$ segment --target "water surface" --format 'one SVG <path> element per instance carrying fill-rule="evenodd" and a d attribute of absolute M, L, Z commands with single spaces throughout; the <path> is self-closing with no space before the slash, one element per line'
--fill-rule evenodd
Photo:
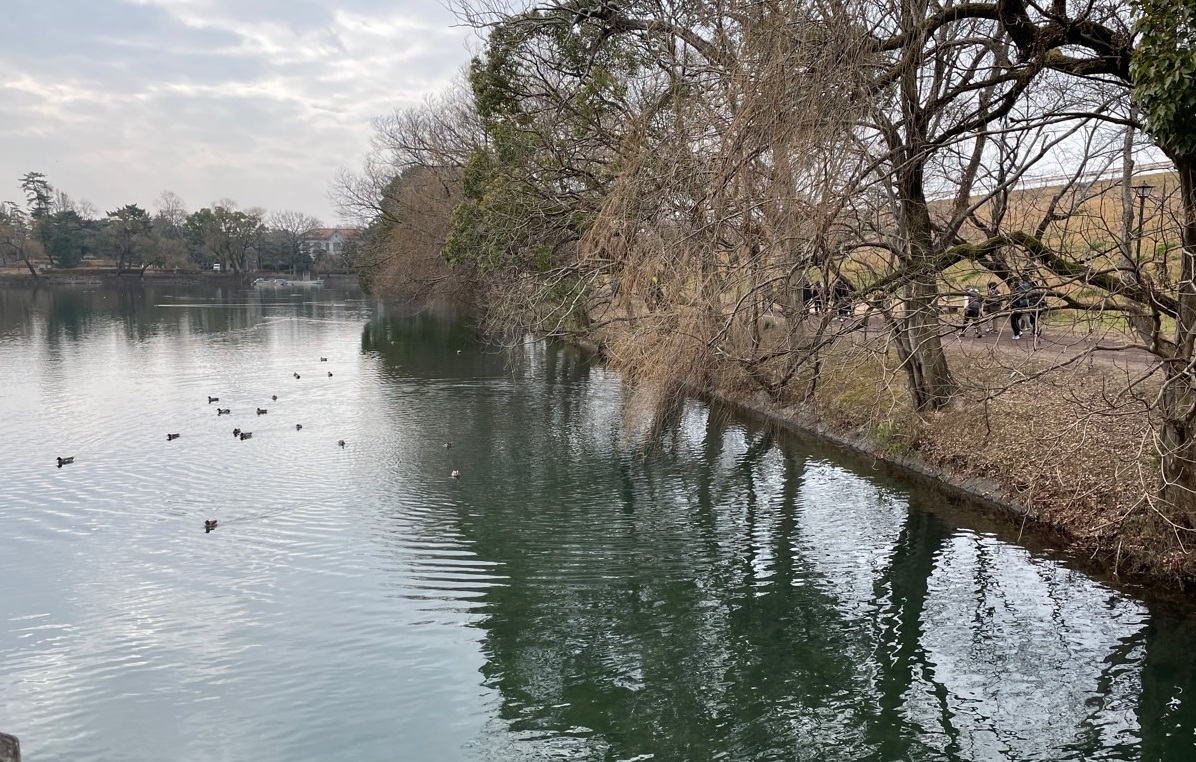
<path fill-rule="evenodd" d="M 811 442 L 689 404 L 654 447 L 644 448 L 623 429 L 624 390 L 613 375 L 560 348 L 532 342 L 511 353 L 480 347 L 466 325 L 447 316 L 386 310 L 353 290 L 264 291 L 152 286 L 129 290 L 0 287 L 0 730 L 20 736 L 27 760 L 833 760 L 1187 760 L 1196 741 L 1192 626 L 1186 615 L 1161 612 L 1030 549 L 938 495 Z"/>

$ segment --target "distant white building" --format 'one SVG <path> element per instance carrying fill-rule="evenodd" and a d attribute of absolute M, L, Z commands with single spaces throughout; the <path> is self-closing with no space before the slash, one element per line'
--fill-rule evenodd
<path fill-rule="evenodd" d="M 346 246 L 353 244 L 360 239 L 362 232 L 359 228 L 313 228 L 305 233 L 302 238 L 304 247 L 313 262 L 320 260 L 326 256 L 335 257 L 341 254 Z"/>

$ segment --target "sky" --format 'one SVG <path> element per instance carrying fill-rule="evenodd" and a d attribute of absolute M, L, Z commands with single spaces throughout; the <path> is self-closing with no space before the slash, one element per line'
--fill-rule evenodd
<path fill-rule="evenodd" d="M 460 25 L 441 0 L 2 0 L 3 22 L 0 26 L 0 201 L 24 201 L 18 178 L 30 171 L 42 172 L 56 189 L 93 204 L 99 214 L 133 203 L 152 211 L 162 190 L 176 192 L 192 211 L 227 197 L 243 207 L 303 211 L 333 226 L 340 217 L 328 195 L 339 168 L 358 168 L 369 147 L 372 118 L 419 102 L 446 87 L 466 65 L 477 36 Z"/>

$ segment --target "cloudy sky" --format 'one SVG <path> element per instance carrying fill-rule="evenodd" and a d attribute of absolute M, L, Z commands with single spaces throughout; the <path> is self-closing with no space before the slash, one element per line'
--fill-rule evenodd
<path fill-rule="evenodd" d="M 150 209 L 163 189 L 178 193 L 192 211 L 223 197 L 271 211 L 291 209 L 315 215 L 331 225 L 339 217 L 327 194 L 339 167 L 356 168 L 369 147 L 370 118 L 417 102 L 446 86 L 466 63 L 477 38 L 460 26 L 441 0 L 2 0 L 4 21 L 0 26 L 0 201 L 21 201 L 19 177 L 29 171 L 42 171 L 56 188 L 95 205 L 100 214 L 131 202 Z"/>

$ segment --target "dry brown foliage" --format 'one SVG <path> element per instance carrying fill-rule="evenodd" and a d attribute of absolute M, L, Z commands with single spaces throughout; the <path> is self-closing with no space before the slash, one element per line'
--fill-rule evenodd
<path fill-rule="evenodd" d="M 381 203 L 384 211 L 368 249 L 357 263 L 357 269 L 373 292 L 401 300 L 423 304 L 438 302 L 465 304 L 471 300 L 473 293 L 472 273 L 468 268 L 452 271 L 440 254 L 449 226 L 452 212 L 460 197 L 460 183 L 457 171 L 436 171 L 420 168 L 410 168 L 392 182 Z"/>

